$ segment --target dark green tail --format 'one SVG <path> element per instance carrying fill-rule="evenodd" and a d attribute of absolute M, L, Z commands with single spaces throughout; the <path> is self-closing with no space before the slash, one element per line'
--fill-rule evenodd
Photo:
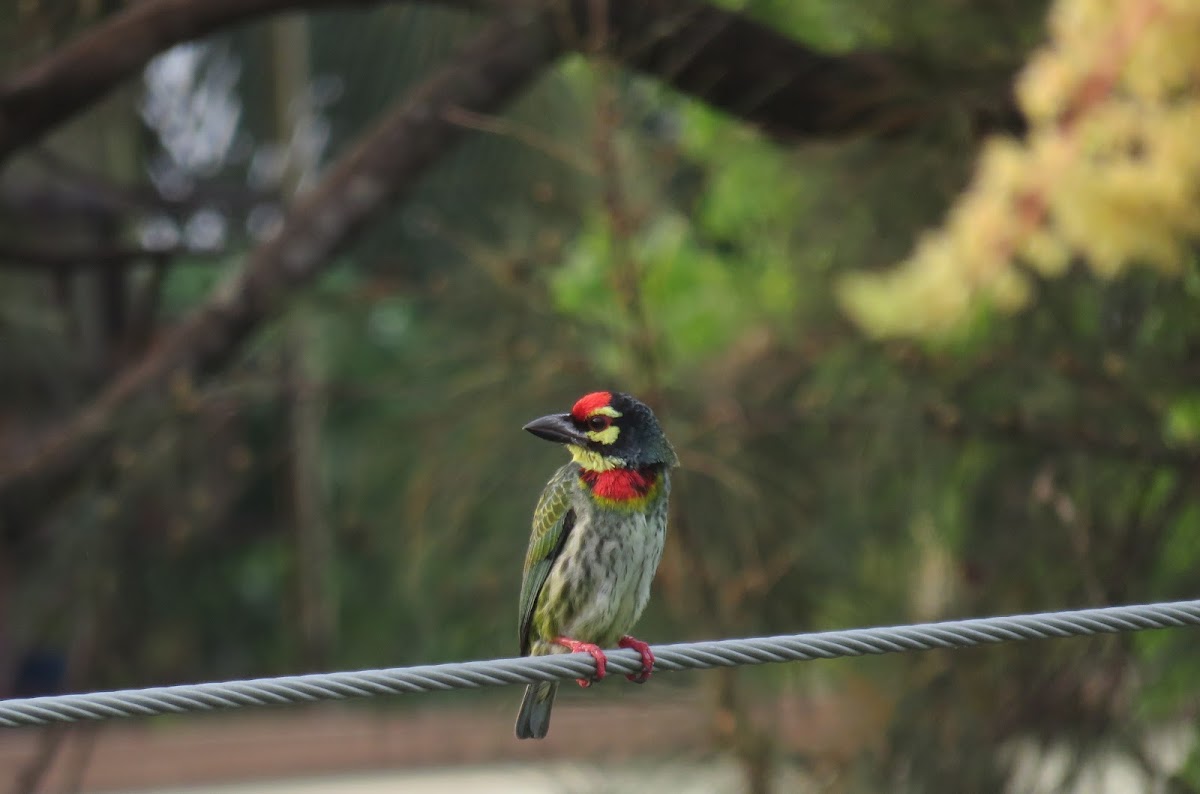
<path fill-rule="evenodd" d="M 522 739 L 534 738 L 539 739 L 545 737 L 549 728 L 551 712 L 558 684 L 547 682 L 527 685 L 516 722 L 515 730 L 517 738 Z"/>

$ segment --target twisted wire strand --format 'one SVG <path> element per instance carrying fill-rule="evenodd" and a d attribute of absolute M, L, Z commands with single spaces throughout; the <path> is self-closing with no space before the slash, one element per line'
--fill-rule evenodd
<path fill-rule="evenodd" d="M 586 652 L 350 672 L 340 672 L 19 699 L 0 700 L 0 727 L 20 727 L 53 723 L 194 712 L 396 694 L 487 687 L 587 677 L 595 673 L 595 662 Z M 1014 641 L 1079 636 L 1200 625 L 1200 600 L 1182 601 L 814 633 L 654 646 L 655 671 L 672 671 L 965 647 Z M 609 673 L 633 673 L 641 670 L 640 654 L 627 649 L 607 652 Z"/>

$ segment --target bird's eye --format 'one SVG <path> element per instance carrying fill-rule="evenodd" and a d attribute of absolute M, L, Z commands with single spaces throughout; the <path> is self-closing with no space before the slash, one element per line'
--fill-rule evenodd
<path fill-rule="evenodd" d="M 594 431 L 601 431 L 611 426 L 611 418 L 604 415 L 595 415 L 588 419 L 588 426 Z"/>

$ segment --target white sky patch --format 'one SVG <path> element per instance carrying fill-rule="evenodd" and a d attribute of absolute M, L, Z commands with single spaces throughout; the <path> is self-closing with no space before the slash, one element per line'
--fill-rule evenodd
<path fill-rule="evenodd" d="M 242 105 L 236 89 L 241 69 L 240 61 L 225 49 L 206 43 L 187 43 L 175 47 L 152 60 L 144 70 L 144 93 L 141 105 L 141 115 L 146 124 L 157 133 L 163 148 L 176 166 L 188 173 L 200 176 L 213 174 L 225 164 L 236 138 L 242 114 Z"/>

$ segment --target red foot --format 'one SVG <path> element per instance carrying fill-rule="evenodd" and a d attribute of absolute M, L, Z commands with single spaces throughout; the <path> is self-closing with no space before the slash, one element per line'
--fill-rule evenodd
<path fill-rule="evenodd" d="M 622 648 L 631 648 L 639 652 L 642 658 L 643 670 L 635 674 L 627 674 L 627 679 L 636 683 L 644 683 L 652 673 L 654 662 L 654 656 L 648 644 L 627 635 L 620 638 L 618 645 Z"/>
<path fill-rule="evenodd" d="M 606 675 L 607 658 L 602 650 L 595 644 L 577 641 L 566 637 L 557 637 L 554 642 L 567 648 L 574 652 L 586 652 L 592 656 L 596 664 L 596 673 L 592 679 L 581 678 L 576 681 L 582 687 L 589 687 L 593 682 L 602 680 Z"/>

